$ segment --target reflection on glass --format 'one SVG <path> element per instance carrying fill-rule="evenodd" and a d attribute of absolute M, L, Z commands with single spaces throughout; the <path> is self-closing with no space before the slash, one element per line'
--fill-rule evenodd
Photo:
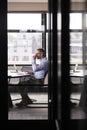
<path fill-rule="evenodd" d="M 87 28 L 87 13 L 86 15 L 86 30 Z"/>
<path fill-rule="evenodd" d="M 80 104 L 81 101 L 82 103 L 83 94 L 84 95 L 85 93 L 84 91 L 84 94 L 83 93 L 85 86 L 85 75 L 87 75 L 87 66 L 86 68 L 87 64 L 86 65 L 87 57 L 86 59 L 87 55 L 86 56 L 87 49 L 87 37 L 86 33 L 87 33 L 85 29 L 87 28 L 87 22 L 84 20 L 86 20 L 87 20 L 87 16 L 86 15 L 86 19 L 85 18 L 85 14 L 83 13 L 71 13 L 70 16 L 70 30 L 71 28 L 70 33 L 70 118 L 73 119 L 85 119 L 87 118 L 86 114 Z M 84 96 L 84 101 L 83 102 L 87 100 L 86 96 Z M 86 22 L 86 26 L 85 24 Z M 86 94 L 87 96 L 87 93 Z"/>
<path fill-rule="evenodd" d="M 58 27 L 57 25 L 59 31 L 60 29 L 61 31 L 61 13 L 58 13 L 57 15 Z"/>
<path fill-rule="evenodd" d="M 82 64 L 82 33 L 77 32 L 74 32 L 70 33 L 70 64 Z"/>
<path fill-rule="evenodd" d="M 47 15 L 46 19 L 47 25 L 47 29 L 49 29 L 49 22 L 50 22 L 49 18 L 49 14 L 47 12 L 47 14 L 46 17 Z M 52 14 L 51 17 L 51 29 L 53 27 L 52 18 Z"/>

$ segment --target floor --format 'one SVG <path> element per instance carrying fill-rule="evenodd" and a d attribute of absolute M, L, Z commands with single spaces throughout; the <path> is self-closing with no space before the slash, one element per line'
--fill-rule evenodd
<path fill-rule="evenodd" d="M 71 97 L 71 101 L 77 104 L 75 107 L 71 108 L 71 113 L 70 111 L 71 119 L 87 119 L 87 112 L 86 114 L 80 106 L 79 108 L 79 105 L 80 93 L 72 93 Z"/>
<path fill-rule="evenodd" d="M 8 113 L 8 120 L 47 120 L 48 118 L 48 107 L 47 109 L 48 105 L 47 103 L 48 101 L 48 97 L 47 93 L 32 93 L 28 94 L 30 97 L 34 102 L 34 103 L 29 105 L 25 108 L 17 108 L 15 105 L 15 103 L 20 102 L 20 100 L 14 100 L 19 98 L 21 98 L 19 94 L 16 94 L 12 93 L 11 95 L 11 99 L 12 97 L 14 107 L 12 109 L 11 107 Z"/>
<path fill-rule="evenodd" d="M 15 93 L 17 94 L 12 93 L 11 96 L 11 97 L 14 101 L 13 102 L 14 107 L 10 109 L 9 108 L 8 115 L 8 120 L 47 120 L 48 118 L 48 95 L 45 91 L 45 93 L 29 93 L 30 98 L 34 101 L 34 103 L 25 108 L 20 108 L 20 109 L 15 106 L 15 103 L 20 102 L 20 100 L 16 100 L 14 99 L 21 98 L 19 94 Z M 70 114 L 70 118 L 73 119 L 87 119 L 87 113 L 84 112 L 79 106 L 80 93 L 72 93 L 71 97 L 71 101 L 77 103 L 77 105 L 76 106 L 71 108 Z"/>

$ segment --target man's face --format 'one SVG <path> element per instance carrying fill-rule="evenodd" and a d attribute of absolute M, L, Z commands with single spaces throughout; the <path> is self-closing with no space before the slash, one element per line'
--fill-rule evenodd
<path fill-rule="evenodd" d="M 36 51 L 36 55 L 37 59 L 41 59 L 43 57 L 43 53 L 39 52 L 41 51 Z"/>

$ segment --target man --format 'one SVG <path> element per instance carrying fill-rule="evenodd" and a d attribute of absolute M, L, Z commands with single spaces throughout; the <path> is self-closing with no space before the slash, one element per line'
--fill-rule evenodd
<path fill-rule="evenodd" d="M 46 57 L 45 50 L 41 48 L 39 48 L 39 50 L 38 48 L 36 52 L 32 57 L 32 66 L 33 74 L 33 78 L 30 78 L 27 82 L 26 80 L 25 83 L 26 85 L 26 81 L 28 84 L 43 84 L 44 79 L 46 72 L 47 74 L 48 68 L 48 61 Z M 26 90 L 26 86 L 25 89 L 23 85 L 23 87 L 21 86 L 19 86 L 20 94 L 21 92 L 22 101 L 21 102 L 16 104 L 16 106 L 20 107 L 25 106 L 32 103 L 32 101 L 27 94 Z M 22 84 L 21 82 L 20 84 Z"/>

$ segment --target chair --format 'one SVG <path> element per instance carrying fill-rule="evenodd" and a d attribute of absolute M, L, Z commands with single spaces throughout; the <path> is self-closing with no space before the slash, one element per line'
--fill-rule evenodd
<path fill-rule="evenodd" d="M 85 110 L 86 110 L 87 113 L 87 74 L 84 78 L 84 82 L 81 94 L 79 105 L 81 107 Z"/>
<path fill-rule="evenodd" d="M 47 71 L 44 77 L 44 86 L 45 84 L 48 85 L 48 71 Z"/>
<path fill-rule="evenodd" d="M 8 109 L 12 107 L 13 107 L 12 101 L 11 98 L 9 91 L 8 94 Z"/>

